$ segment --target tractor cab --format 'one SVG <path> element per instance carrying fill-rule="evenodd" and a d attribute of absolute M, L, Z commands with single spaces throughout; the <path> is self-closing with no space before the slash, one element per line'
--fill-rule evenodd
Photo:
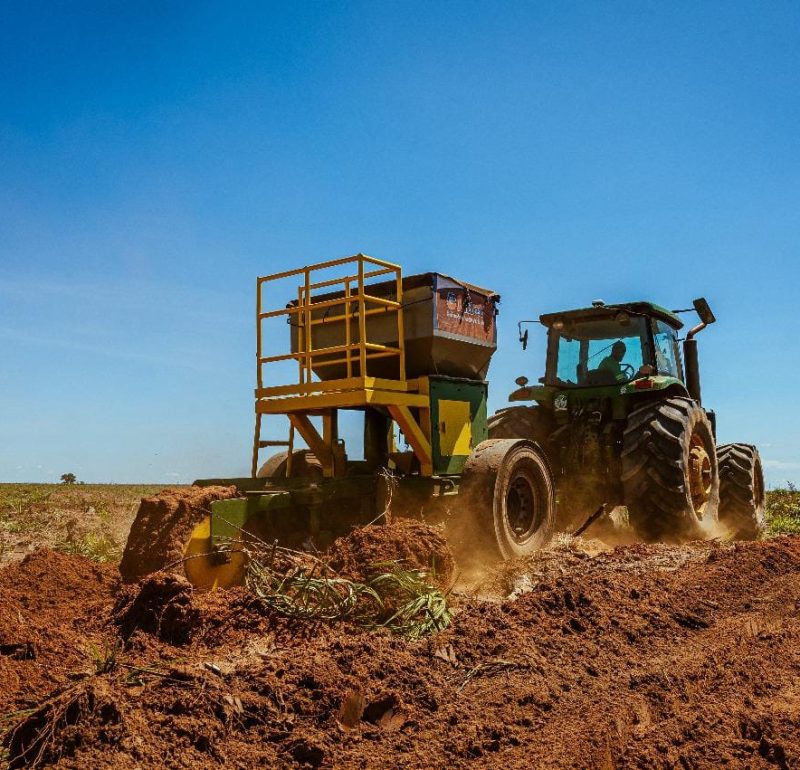
<path fill-rule="evenodd" d="M 609 305 L 596 301 L 592 307 L 543 315 L 539 319 L 548 330 L 547 364 L 543 383 L 547 386 L 559 388 L 572 388 L 622 385 L 644 377 L 659 376 L 684 380 L 677 332 L 684 325 L 677 315 L 651 303 L 643 302 Z"/>

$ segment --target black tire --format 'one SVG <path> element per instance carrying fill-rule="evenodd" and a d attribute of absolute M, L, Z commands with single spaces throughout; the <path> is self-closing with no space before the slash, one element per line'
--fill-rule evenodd
<path fill-rule="evenodd" d="M 719 521 L 727 527 L 736 539 L 755 540 L 762 534 L 765 528 L 765 490 L 762 465 L 759 453 L 755 446 L 744 444 L 728 444 L 717 447 L 720 483 Z"/>
<path fill-rule="evenodd" d="M 459 508 L 468 518 L 463 550 L 472 558 L 495 560 L 524 556 L 543 548 L 551 539 L 555 523 L 555 495 L 552 475 L 545 455 L 535 443 L 518 439 L 491 439 L 478 445 L 466 461 L 462 475 L 458 498 L 465 503 Z"/>
<path fill-rule="evenodd" d="M 622 476 L 625 504 L 628 509 L 630 523 L 638 535 L 647 541 L 669 540 L 680 541 L 702 537 L 716 523 L 719 500 L 719 474 L 712 426 L 704 410 L 693 400 L 682 397 L 672 397 L 663 401 L 646 404 L 630 414 L 624 434 L 622 457 Z"/>
<path fill-rule="evenodd" d="M 538 407 L 518 406 L 500 410 L 490 417 L 488 421 L 488 435 L 490 439 L 511 438 L 520 438 L 543 443 L 549 433 L 543 413 Z"/>
<path fill-rule="evenodd" d="M 321 478 L 323 474 L 320 462 L 310 450 L 303 449 L 292 452 L 292 478 Z M 282 451 L 270 456 L 257 472 L 257 478 L 286 478 L 288 463 L 288 451 Z"/>

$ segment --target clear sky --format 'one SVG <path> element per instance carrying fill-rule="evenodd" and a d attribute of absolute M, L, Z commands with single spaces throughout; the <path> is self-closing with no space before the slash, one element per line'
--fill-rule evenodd
<path fill-rule="evenodd" d="M 518 347 L 515 320 L 590 302 L 651 299 L 669 307 L 686 307 L 701 293 L 709 298 L 719 322 L 699 337 L 705 401 L 717 410 L 720 440 L 759 443 L 770 483 L 800 482 L 800 414 L 797 322 L 800 275 L 800 5 L 796 2 L 334 2 L 240 3 L 0 2 L 0 481 L 46 481 L 72 470 L 83 481 L 164 482 L 248 472 L 254 372 L 254 280 L 258 275 L 359 251 L 402 263 L 408 273 L 436 269 L 502 293 L 498 351 L 491 370 L 491 409 L 501 407 L 518 374 L 541 375 L 544 337 L 535 330 L 526 353 Z"/>

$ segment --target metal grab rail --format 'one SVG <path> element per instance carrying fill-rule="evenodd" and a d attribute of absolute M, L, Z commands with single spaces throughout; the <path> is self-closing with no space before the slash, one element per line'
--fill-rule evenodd
<path fill-rule="evenodd" d="M 314 369 L 335 364 L 345 364 L 346 379 L 353 379 L 356 366 L 360 378 L 369 377 L 369 360 L 397 356 L 400 381 L 406 380 L 402 296 L 402 272 L 399 266 L 361 254 L 257 278 L 257 381 L 259 390 L 263 388 L 265 364 L 295 359 L 298 363 L 298 385 L 305 385 L 311 382 Z M 281 316 L 293 317 L 297 335 L 297 350 L 287 354 L 264 356 L 262 324 L 264 320 Z M 396 347 L 367 341 L 367 318 L 372 315 L 394 313 L 396 317 L 398 342 Z M 276 309 L 266 309 L 265 288 L 273 282 L 292 277 L 301 278 L 297 291 L 297 300 L 291 305 Z M 344 321 L 345 344 L 318 348 L 314 346 L 313 327 L 321 324 Z M 395 286 L 394 296 L 388 298 L 373 296 L 365 288 L 365 280 L 385 276 L 394 276 Z M 339 266 L 349 266 L 346 274 L 341 277 L 314 281 L 315 274 Z M 342 308 L 341 312 L 333 316 L 313 317 L 316 312 L 332 308 Z M 314 299 L 314 290 L 326 289 L 326 299 Z M 338 288 L 342 293 L 341 297 L 329 298 Z M 330 356 L 335 353 L 345 354 L 332 360 Z M 353 323 L 358 323 L 355 341 Z"/>
<path fill-rule="evenodd" d="M 291 396 L 300 397 L 302 412 L 320 407 L 330 410 L 331 393 L 341 393 L 333 399 L 340 406 L 360 404 L 379 380 L 369 376 L 369 363 L 374 360 L 397 356 L 399 377 L 397 381 L 380 380 L 382 386 L 398 393 L 397 400 L 407 388 L 404 331 L 402 272 L 399 266 L 361 254 L 257 278 L 256 337 L 257 384 L 255 427 L 252 460 L 252 476 L 257 476 L 259 449 L 278 445 L 287 447 L 287 475 L 291 475 L 295 431 L 299 430 L 311 447 L 316 437 L 313 428 L 298 414 L 289 415 L 290 426 L 289 441 L 262 441 L 262 420 L 269 404 L 275 406 L 275 400 Z M 284 316 L 297 329 L 296 350 L 280 355 L 265 355 L 263 321 Z M 398 345 L 392 346 L 367 341 L 367 319 L 373 315 L 395 313 Z M 298 278 L 297 299 L 285 307 L 271 309 L 266 301 L 265 292 L 278 280 Z M 264 387 L 265 365 L 296 359 L 298 366 L 297 382 Z M 313 328 L 336 322 L 344 325 L 344 343 L 315 348 Z M 365 282 L 382 276 L 394 281 L 393 297 L 377 297 L 368 292 Z M 313 382 L 313 370 L 344 364 L 346 378 Z M 324 446 L 317 444 L 319 454 L 328 456 L 326 475 L 333 472 L 330 458 L 335 440 L 328 416 Z M 345 275 L 331 279 L 315 280 L 320 272 L 342 266 Z M 321 290 L 326 290 L 324 299 L 314 295 Z M 338 290 L 342 296 L 330 298 Z"/>
<path fill-rule="evenodd" d="M 291 476 L 295 433 L 301 436 L 320 463 L 324 477 L 333 477 L 347 472 L 344 446 L 338 439 L 337 409 L 377 407 L 385 410 L 406 436 L 420 464 L 420 475 L 429 476 L 433 473 L 430 421 L 430 404 L 426 378 L 406 380 L 405 336 L 403 314 L 403 276 L 400 266 L 360 254 L 258 278 L 256 312 L 256 359 L 258 387 L 256 391 L 256 426 L 253 444 L 252 475 L 258 473 L 258 449 L 278 443 L 261 440 L 261 419 L 266 415 L 285 415 L 290 423 L 289 441 L 279 445 L 287 446 L 286 475 Z M 265 355 L 262 325 L 266 320 L 283 316 L 291 323 L 291 351 L 280 355 Z M 265 299 L 266 291 L 275 281 L 297 277 L 297 299 L 283 308 L 269 308 Z M 295 360 L 298 366 L 297 383 L 264 386 L 264 369 L 271 364 Z M 392 313 L 396 317 L 397 345 L 392 339 L 392 322 L 380 324 L 380 337 L 391 345 L 367 340 L 368 318 Z M 369 370 L 371 360 L 397 357 L 397 369 L 389 367 L 390 379 L 374 375 L 388 370 L 378 365 Z M 376 285 L 365 282 L 387 275 L 386 283 L 393 289 L 379 298 L 368 291 Z M 339 366 L 345 375 L 338 380 L 339 371 L 332 372 L 333 377 L 313 380 L 314 371 L 333 366 Z M 330 334 L 320 334 L 325 340 L 322 346 L 315 346 L 314 331 L 334 322 L 339 327 Z M 342 266 L 344 274 L 337 278 L 318 280 L 319 272 Z M 322 417 L 322 436 L 311 421 L 310 416 Z"/>

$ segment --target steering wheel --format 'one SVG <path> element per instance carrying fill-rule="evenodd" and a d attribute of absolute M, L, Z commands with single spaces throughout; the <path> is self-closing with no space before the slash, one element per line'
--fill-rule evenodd
<path fill-rule="evenodd" d="M 630 380 L 634 377 L 635 373 L 634 367 L 630 364 L 625 363 L 620 365 L 620 369 L 623 374 L 625 374 L 626 378 Z"/>

